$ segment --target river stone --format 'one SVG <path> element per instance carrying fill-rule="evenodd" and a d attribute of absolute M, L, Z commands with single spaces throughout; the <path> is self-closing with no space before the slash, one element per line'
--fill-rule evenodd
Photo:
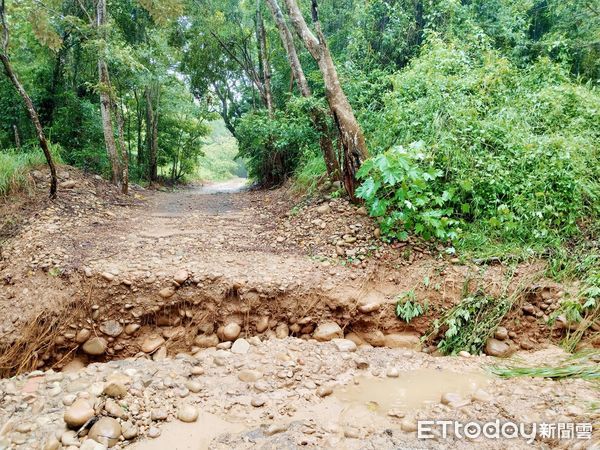
<path fill-rule="evenodd" d="M 138 436 L 139 432 L 138 426 L 128 421 L 122 424 L 122 433 L 123 437 L 127 440 L 130 440 Z"/>
<path fill-rule="evenodd" d="M 504 327 L 498 327 L 495 332 L 494 337 L 496 339 L 503 341 L 507 339 L 508 339 L 508 330 Z"/>
<path fill-rule="evenodd" d="M 55 436 L 51 436 L 46 439 L 46 440 L 43 446 L 43 450 L 58 450 L 61 448 L 61 444 Z"/>
<path fill-rule="evenodd" d="M 327 322 L 319 325 L 313 334 L 313 338 L 317 340 L 322 342 L 326 341 L 330 341 L 335 338 L 343 338 L 343 331 L 337 323 L 333 322 Z"/>
<path fill-rule="evenodd" d="M 414 350 L 419 351 L 421 350 L 421 345 L 420 336 L 415 333 L 403 332 L 405 333 L 395 333 L 389 334 L 384 337 L 384 346 L 391 348 L 402 348 Z"/>
<path fill-rule="evenodd" d="M 174 287 L 165 287 L 159 291 L 159 296 L 163 298 L 163 299 L 167 299 L 171 297 L 175 294 L 175 291 Z"/>
<path fill-rule="evenodd" d="M 237 354 L 247 354 L 250 348 L 250 345 L 246 339 L 241 338 L 236 340 L 233 344 L 231 348 L 231 352 Z"/>
<path fill-rule="evenodd" d="M 109 417 L 102 417 L 92 426 L 89 432 L 88 437 L 98 442 L 106 445 L 110 447 L 114 446 L 119 440 L 121 433 L 121 426 L 117 420 Z"/>
<path fill-rule="evenodd" d="M 104 405 L 104 409 L 108 415 L 109 416 L 117 418 L 122 418 L 126 416 L 126 414 L 123 408 L 114 400 L 110 398 L 108 399 L 107 399 Z"/>
<path fill-rule="evenodd" d="M 328 204 L 324 204 L 316 208 L 317 213 L 321 215 L 323 215 L 329 213 L 331 210 L 330 206 Z"/>
<path fill-rule="evenodd" d="M 80 330 L 79 330 L 75 338 L 75 341 L 80 344 L 82 344 L 86 342 L 91 336 L 91 331 L 88 329 L 84 328 Z"/>
<path fill-rule="evenodd" d="M 256 370 L 246 369 L 247 370 L 243 370 L 238 373 L 238 377 L 241 381 L 246 382 L 254 382 L 258 380 L 263 377 L 262 373 Z"/>
<path fill-rule="evenodd" d="M 163 337 L 157 334 L 151 334 L 145 338 L 141 346 L 141 350 L 145 353 L 151 353 L 158 349 L 165 341 Z"/>
<path fill-rule="evenodd" d="M 105 334 L 112 337 L 118 337 L 123 331 L 123 327 L 120 323 L 115 320 L 107 320 L 100 325 L 100 330 Z"/>
<path fill-rule="evenodd" d="M 106 395 L 113 398 L 119 398 L 124 397 L 127 393 L 127 387 L 122 383 L 114 381 L 110 382 L 104 387 L 103 392 Z"/>
<path fill-rule="evenodd" d="M 238 338 L 239 334 L 240 336 L 241 329 L 240 325 L 234 322 L 228 324 L 224 327 L 222 331 L 224 339 L 224 340 L 233 341 Z"/>
<path fill-rule="evenodd" d="M 183 269 L 176 272 L 173 279 L 180 285 L 186 282 L 189 277 L 189 274 L 187 270 Z"/>
<path fill-rule="evenodd" d="M 184 404 L 179 407 L 177 414 L 177 418 L 183 422 L 190 423 L 194 422 L 198 419 L 199 413 L 198 408 L 188 404 Z"/>
<path fill-rule="evenodd" d="M 128 324 L 125 328 L 125 332 L 127 335 L 131 335 L 135 333 L 135 332 L 141 328 L 140 324 L 136 324 L 134 323 L 132 324 Z"/>
<path fill-rule="evenodd" d="M 336 347 L 339 352 L 353 352 L 357 350 L 357 345 L 352 341 L 353 340 L 336 338 L 332 340 L 333 343 Z"/>
<path fill-rule="evenodd" d="M 268 328 L 269 322 L 269 317 L 267 316 L 262 316 L 258 321 L 256 325 L 256 329 L 258 333 L 262 333 L 263 332 Z"/>
<path fill-rule="evenodd" d="M 209 335 L 200 335 L 196 337 L 194 341 L 194 345 L 195 345 L 202 348 L 208 348 L 217 346 L 219 343 L 219 339 L 217 335 L 215 334 L 211 334 Z"/>
<path fill-rule="evenodd" d="M 372 331 L 358 333 L 357 332 L 358 336 L 369 344 L 375 347 L 379 347 L 384 346 L 385 337 L 382 331 L 378 330 L 374 330 Z"/>
<path fill-rule="evenodd" d="M 97 442 L 92 439 L 88 439 L 82 443 L 78 450 L 105 450 L 108 448 L 105 444 Z"/>
<path fill-rule="evenodd" d="M 73 428 L 78 428 L 87 422 L 90 418 L 94 416 L 94 410 L 90 403 L 85 399 L 77 399 L 71 406 L 67 408 L 64 414 L 64 420 L 68 427 Z"/>
<path fill-rule="evenodd" d="M 278 324 L 275 330 L 275 337 L 278 339 L 284 339 L 288 337 L 289 335 L 289 328 L 287 324 L 282 322 Z"/>
<path fill-rule="evenodd" d="M 485 353 L 488 355 L 498 357 L 507 357 L 511 352 L 510 346 L 504 342 L 493 338 L 489 338 L 486 342 L 485 349 Z"/>
<path fill-rule="evenodd" d="M 86 341 L 83 345 L 83 351 L 88 354 L 97 356 L 105 353 L 107 346 L 107 342 L 104 338 L 100 337 L 92 337 Z"/>

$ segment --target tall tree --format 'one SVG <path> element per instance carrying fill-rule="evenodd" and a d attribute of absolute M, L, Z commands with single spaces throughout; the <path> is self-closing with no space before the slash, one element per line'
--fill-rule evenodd
<path fill-rule="evenodd" d="M 112 119 L 112 113 L 113 105 L 110 78 L 107 64 L 101 50 L 98 60 L 99 87 L 100 95 L 100 105 L 106 149 L 111 166 L 112 174 L 111 178 L 113 183 L 118 185 L 122 183 L 123 173 L 122 165 L 117 150 Z M 106 0 L 98 0 L 96 11 L 96 26 L 100 34 L 105 36 L 104 28 L 106 23 L 107 9 L 106 4 Z"/>
<path fill-rule="evenodd" d="M 9 55 L 9 42 L 10 42 L 8 25 L 6 17 L 6 13 L 5 0 L 0 0 L 0 25 L 2 29 L 2 45 L 0 53 L 0 57 L 6 74 L 24 102 L 31 121 L 35 129 L 40 146 L 44 154 L 50 170 L 50 198 L 56 198 L 57 192 L 57 180 L 56 167 L 53 160 L 46 137 L 37 112 L 33 103 L 30 97 L 18 78 L 11 65 Z M 19 135 L 15 126 L 15 136 Z"/>
<path fill-rule="evenodd" d="M 355 198 L 354 194 L 356 186 L 356 173 L 362 163 L 369 156 L 363 133 L 359 123 L 356 119 L 352 108 L 341 86 L 338 74 L 319 21 L 317 0 L 312 0 L 311 5 L 312 17 L 315 33 L 310 30 L 295 0 L 285 0 L 293 27 L 318 65 L 324 81 L 326 97 L 340 135 L 340 139 L 343 151 L 343 180 L 346 190 L 351 198 Z"/>
<path fill-rule="evenodd" d="M 308 83 L 298 55 L 292 34 L 285 21 L 281 8 L 276 0 L 266 0 L 266 1 L 278 30 L 285 49 L 292 73 L 292 76 L 296 83 L 303 97 L 308 98 L 312 96 L 312 92 Z M 313 107 L 311 111 L 311 120 L 320 134 L 320 147 L 326 164 L 328 175 L 336 180 L 340 175 L 340 167 L 329 132 L 326 115 L 317 107 Z"/>

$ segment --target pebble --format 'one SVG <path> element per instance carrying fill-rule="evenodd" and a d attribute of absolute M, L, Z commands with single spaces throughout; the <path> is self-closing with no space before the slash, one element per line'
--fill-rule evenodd
<path fill-rule="evenodd" d="M 219 339 L 217 335 L 216 334 L 212 334 L 208 335 L 200 335 L 196 337 L 193 344 L 201 348 L 207 348 L 214 347 L 218 345 L 219 345 Z"/>
<path fill-rule="evenodd" d="M 100 325 L 100 331 L 105 334 L 112 337 L 118 337 L 123 331 L 123 327 L 120 323 L 115 320 L 107 320 Z"/>
<path fill-rule="evenodd" d="M 223 332 L 224 340 L 226 340 L 233 341 L 237 339 L 241 332 L 241 328 L 239 324 L 238 324 L 234 322 L 228 324 L 223 328 Z"/>
<path fill-rule="evenodd" d="M 330 386 L 320 386 L 317 390 L 316 392 L 317 396 L 321 397 L 325 397 L 331 395 L 333 392 L 333 388 Z"/>
<path fill-rule="evenodd" d="M 335 338 L 343 338 L 343 331 L 337 323 L 333 322 L 324 322 L 326 323 L 319 324 L 316 330 L 314 331 L 313 338 L 317 340 L 322 342 L 326 341 L 330 341 Z"/>
<path fill-rule="evenodd" d="M 398 378 L 400 373 L 398 369 L 394 367 L 390 367 L 386 372 L 386 376 L 392 378 Z"/>
<path fill-rule="evenodd" d="M 113 446 L 118 442 L 121 435 L 121 426 L 117 420 L 107 417 L 102 417 L 93 425 L 89 431 L 88 437 L 109 447 Z"/>
<path fill-rule="evenodd" d="M 174 281 L 181 285 L 182 284 L 186 282 L 189 277 L 189 274 L 187 270 L 183 269 L 182 269 L 178 271 L 177 271 L 173 277 Z"/>
<path fill-rule="evenodd" d="M 470 403 L 470 399 L 466 399 L 459 394 L 453 393 L 444 393 L 441 398 L 441 403 L 445 405 L 449 406 L 453 408 L 459 408 L 467 405 Z"/>
<path fill-rule="evenodd" d="M 198 419 L 199 413 L 197 408 L 189 404 L 182 404 L 178 409 L 177 418 L 183 422 L 190 423 L 194 422 Z"/>
<path fill-rule="evenodd" d="M 239 379 L 244 382 L 254 382 L 262 378 L 263 374 L 260 371 L 248 369 L 247 369 L 240 371 L 238 374 L 238 379 Z"/>
<path fill-rule="evenodd" d="M 289 328 L 287 324 L 282 322 L 278 324 L 275 330 L 275 337 L 278 339 L 284 339 L 288 337 L 290 332 Z"/>
<path fill-rule="evenodd" d="M 141 346 L 141 350 L 145 353 L 151 353 L 158 349 L 162 345 L 164 344 L 165 340 L 163 337 L 157 334 L 152 334 L 145 338 Z"/>
<path fill-rule="evenodd" d="M 352 341 L 348 339 L 333 338 L 335 339 L 331 340 L 336 347 L 339 352 L 355 352 L 357 349 L 357 345 Z"/>
<path fill-rule="evenodd" d="M 86 439 L 83 443 L 79 448 L 79 450 L 105 450 L 108 448 L 105 444 L 94 441 L 96 440 L 90 439 Z"/>
<path fill-rule="evenodd" d="M 152 426 L 148 429 L 147 436 L 151 438 L 156 438 L 160 436 L 161 434 L 161 430 L 158 428 L 154 426 Z"/>
<path fill-rule="evenodd" d="M 251 401 L 251 405 L 255 407 L 262 407 L 266 402 L 264 398 L 262 397 L 253 397 Z"/>
<path fill-rule="evenodd" d="M 168 417 L 168 412 L 164 409 L 160 408 L 162 409 L 155 409 L 151 411 L 151 419 L 154 421 L 163 421 L 167 419 Z"/>
<path fill-rule="evenodd" d="M 490 356 L 500 357 L 504 357 L 508 356 L 511 352 L 510 346 L 504 342 L 493 338 L 489 338 L 486 342 L 485 349 L 485 353 Z"/>
<path fill-rule="evenodd" d="M 94 416 L 94 410 L 91 405 L 87 400 L 83 399 L 78 399 L 69 407 L 67 409 L 64 414 L 64 420 L 68 427 L 73 428 L 78 428 L 87 422 L 90 418 Z"/>
<path fill-rule="evenodd" d="M 494 334 L 494 338 L 502 341 L 508 339 L 509 335 L 508 330 L 504 327 L 498 327 L 495 332 Z"/>
<path fill-rule="evenodd" d="M 119 398 L 123 397 L 127 394 L 127 390 L 126 386 L 122 383 L 112 381 L 106 384 L 102 392 L 109 397 L 114 398 Z"/>
<path fill-rule="evenodd" d="M 199 393 L 202 389 L 202 385 L 200 382 L 191 380 L 191 381 L 186 382 L 185 386 L 190 392 L 195 393 Z"/>
<path fill-rule="evenodd" d="M 247 354 L 250 348 L 250 344 L 249 343 L 246 339 L 240 338 L 235 341 L 231 347 L 231 352 L 237 354 Z"/>
<path fill-rule="evenodd" d="M 107 342 L 104 338 L 100 337 L 92 337 L 83 344 L 83 350 L 86 354 L 97 356 L 101 355 L 105 353 L 107 348 Z"/>
<path fill-rule="evenodd" d="M 277 423 L 269 426 L 265 429 L 264 434 L 268 436 L 272 436 L 272 435 L 286 431 L 288 428 L 288 424 L 281 423 Z"/>
<path fill-rule="evenodd" d="M 133 439 L 138 436 L 139 432 L 138 426 L 128 421 L 122 424 L 122 433 L 123 437 L 127 440 L 129 440 Z"/>

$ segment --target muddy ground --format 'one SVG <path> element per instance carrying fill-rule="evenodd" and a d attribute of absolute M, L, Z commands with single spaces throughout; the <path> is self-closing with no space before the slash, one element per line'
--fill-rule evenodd
<path fill-rule="evenodd" d="M 488 356 L 437 357 L 434 342 L 422 344 L 420 339 L 440 312 L 459 302 L 466 292 L 480 292 L 494 296 L 519 295 L 515 306 L 503 323 L 502 343 L 529 363 L 558 361 L 565 357 L 555 346 L 563 331 L 546 325 L 548 316 L 571 289 L 543 278 L 543 262 L 528 262 L 512 267 L 463 259 L 443 246 L 413 240 L 388 244 L 380 241 L 377 227 L 360 207 L 324 195 L 308 203 L 284 190 L 264 191 L 240 190 L 241 184 L 192 186 L 171 192 L 136 189 L 125 198 L 100 179 L 63 167 L 61 196 L 55 203 L 43 199 L 44 175 L 36 172 L 38 194 L 2 205 L 0 277 L 0 369 L 6 378 L 0 383 L 2 432 L 0 448 L 94 448 L 94 441 L 67 431 L 64 413 L 76 404 L 91 417 L 108 416 L 116 420 L 103 426 L 119 426 L 118 448 L 137 442 L 135 448 L 363 448 L 506 448 L 507 443 L 490 440 L 418 440 L 413 426 L 417 418 L 459 418 L 598 423 L 597 388 L 586 381 L 500 380 L 487 374 L 495 359 Z M 428 313 L 408 324 L 394 317 L 396 297 L 410 291 L 428 303 Z M 540 439 L 533 446 L 588 448 L 592 441 Z M 194 437 L 173 447 L 170 436 L 181 435 L 182 430 Z M 113 380 L 124 392 L 110 396 L 105 389 Z M 176 416 L 201 415 L 190 426 Z M 387 404 L 384 392 L 400 393 Z M 342 388 L 361 387 L 354 397 Z M 521 440 L 512 440 L 510 447 L 528 446 Z M 453 384 L 466 377 L 479 382 Z M 414 400 L 401 393 L 417 391 Z"/>

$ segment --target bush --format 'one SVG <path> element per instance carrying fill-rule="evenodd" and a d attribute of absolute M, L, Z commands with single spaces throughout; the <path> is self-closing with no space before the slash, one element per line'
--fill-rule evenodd
<path fill-rule="evenodd" d="M 241 118 L 236 131 L 239 144 L 239 156 L 246 161 L 250 177 L 265 185 L 277 185 L 293 174 L 298 166 L 302 156 L 307 152 L 318 149 L 319 134 L 313 129 L 309 114 L 306 113 L 310 100 L 293 98 L 287 104 L 287 109 L 276 111 L 273 117 L 269 117 L 268 113 L 263 110 L 247 113 Z"/>
<path fill-rule="evenodd" d="M 423 53 L 409 67 L 393 76 L 394 91 L 386 96 L 384 115 L 370 119 L 380 121 L 368 140 L 377 155 L 359 173 L 364 181 L 359 193 L 368 203 L 372 214 L 382 218 L 382 231 L 393 237 L 403 236 L 406 231 L 451 239 L 459 221 L 464 232 L 456 235 L 465 249 L 502 245 L 529 246 L 538 251 L 553 246 L 578 233 L 578 221 L 586 217 L 598 221 L 600 205 L 600 113 L 600 96 L 595 88 L 572 83 L 562 67 L 543 59 L 524 70 L 516 67 L 493 51 L 486 48 L 471 49 L 431 40 Z"/>

